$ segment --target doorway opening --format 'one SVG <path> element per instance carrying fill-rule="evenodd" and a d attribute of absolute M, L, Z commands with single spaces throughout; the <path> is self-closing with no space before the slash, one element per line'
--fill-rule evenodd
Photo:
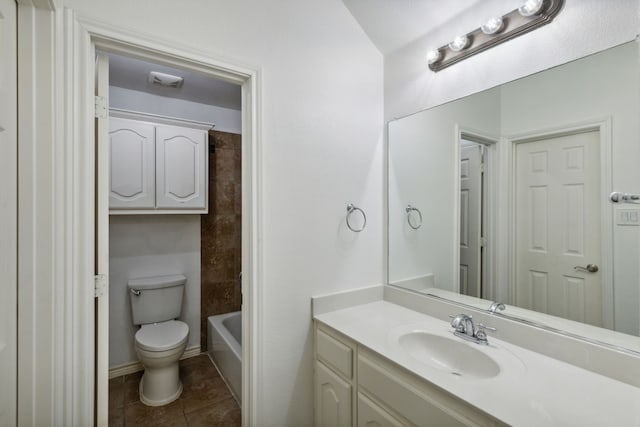
<path fill-rule="evenodd" d="M 495 275 L 492 267 L 495 256 L 488 249 L 489 242 L 494 240 L 495 230 L 489 220 L 495 197 L 493 193 L 494 184 L 492 175 L 494 161 L 495 141 L 467 132 L 462 132 L 459 142 L 460 154 L 459 166 L 460 176 L 459 241 L 459 281 L 460 293 L 479 298 L 491 298 L 492 288 L 491 284 Z"/>
<path fill-rule="evenodd" d="M 98 62 L 108 61 L 108 142 L 98 140 L 98 145 L 108 143 L 108 150 L 97 150 L 99 155 L 108 156 L 109 172 L 108 270 L 109 284 L 109 421 L 133 422 L 143 413 L 149 422 L 181 423 L 191 419 L 214 418 L 231 425 L 240 425 L 241 355 L 236 351 L 237 363 L 230 367 L 217 340 L 210 343 L 207 318 L 232 312 L 241 317 L 241 239 L 242 189 L 241 86 L 208 75 L 119 54 L 98 52 Z M 163 277 L 183 277 L 182 292 L 172 293 L 176 298 L 154 303 L 160 312 L 175 303 L 175 313 L 151 313 L 155 328 L 167 327 L 160 335 L 180 348 L 173 364 L 179 363 L 179 375 L 165 392 L 154 380 L 143 350 L 152 351 L 143 337 L 150 321 L 138 320 L 143 301 L 165 295 Z M 172 341 L 171 328 L 180 325 L 186 333 Z M 159 287 L 142 288 L 142 282 L 159 282 Z M 168 413 L 164 407 L 173 405 L 182 409 Z M 239 348 L 242 339 L 238 333 L 235 339 Z"/>
<path fill-rule="evenodd" d="M 225 223 L 229 218 L 213 218 L 216 229 L 234 228 L 230 242 L 225 248 L 234 250 L 233 256 L 221 256 L 222 264 L 232 259 L 229 274 L 234 278 L 230 280 L 222 280 L 223 285 L 234 290 L 233 299 L 242 320 L 236 327 L 241 345 L 238 351 L 242 363 L 238 375 L 242 390 L 234 390 L 236 399 L 243 402 L 241 409 L 243 422 L 250 424 L 252 415 L 257 411 L 254 381 L 258 354 L 259 292 L 256 281 L 259 267 L 258 229 L 259 194 L 258 170 L 260 158 L 255 138 L 258 132 L 257 111 L 258 73 L 253 70 L 208 59 L 206 55 L 192 54 L 132 37 L 129 41 L 115 40 L 109 30 L 90 25 L 89 34 L 91 43 L 86 51 L 80 48 L 77 54 L 79 63 L 91 63 L 96 51 L 115 57 L 120 56 L 217 79 L 240 88 L 240 118 L 236 122 L 242 136 L 240 140 L 228 137 L 235 132 L 207 133 L 205 162 L 217 155 L 229 161 L 220 167 L 233 179 L 222 186 L 222 195 L 215 195 L 209 201 L 214 202 L 216 197 L 225 200 L 233 221 Z M 96 278 L 109 272 L 109 215 L 110 158 L 114 152 L 109 145 L 109 113 L 101 114 L 100 99 L 108 98 L 109 85 L 104 83 L 105 69 L 98 60 L 93 67 L 87 67 L 88 72 L 96 71 L 96 155 L 96 199 L 95 203 L 96 243 Z M 95 396 L 95 417 L 98 424 L 107 424 L 109 416 L 109 324 L 108 317 L 109 308 L 108 293 L 96 300 Z M 178 167 L 171 167 L 170 163 L 183 162 L 196 156 L 193 148 L 188 156 L 174 144 L 176 140 L 170 136 L 164 139 L 172 141 L 172 149 L 167 148 L 161 165 L 155 164 L 154 173 L 162 169 L 175 177 L 189 178 Z M 154 191 L 156 199 L 154 209 L 161 209 L 158 203 L 160 189 L 175 196 L 183 195 L 184 185 L 169 187 L 165 178 L 159 186 L 156 179 Z M 152 112 L 142 118 L 159 126 L 181 125 L 162 112 Z M 198 351 L 207 339 L 206 327 L 200 327 L 205 337 L 198 335 L 194 345 L 185 354 L 189 355 Z M 158 215 L 175 222 L 180 206 L 165 206 L 167 215 Z M 125 111 L 119 111 L 120 119 L 134 119 Z M 135 224 L 117 224 L 126 228 L 139 230 Z M 177 244 L 182 240 L 182 234 L 173 231 Z M 196 120 L 187 119 L 188 127 L 197 127 Z M 206 323 L 200 312 L 196 324 Z M 156 137 L 156 161 L 161 153 L 157 148 L 158 142 Z M 206 300 L 199 293 L 198 304 Z M 130 162 L 137 157 L 124 157 Z M 215 296 L 216 291 L 211 291 L 208 296 Z M 131 102 L 139 102 L 139 95 Z M 126 304 L 121 309 L 131 310 Z M 245 274 L 235 274 L 237 269 Z M 146 277 L 138 271 L 135 275 Z M 225 399 L 225 405 L 233 400 Z M 99 73 L 102 68 L 102 83 Z M 101 109 L 108 110 L 108 104 Z M 230 161 L 234 167 L 228 168 Z M 239 416 L 233 419 L 240 422 Z M 185 107 L 182 112 L 190 110 Z"/>

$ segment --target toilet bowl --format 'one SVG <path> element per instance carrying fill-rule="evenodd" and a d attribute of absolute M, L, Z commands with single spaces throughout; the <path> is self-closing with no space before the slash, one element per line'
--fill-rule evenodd
<path fill-rule="evenodd" d="M 134 346 L 139 359 L 145 370 L 139 385 L 140 402 L 150 406 L 159 406 L 168 404 L 177 399 L 182 393 L 182 384 L 179 377 L 179 360 L 186 348 L 189 331 L 188 325 L 176 319 L 180 316 L 186 278 L 182 275 L 171 275 L 133 279 L 128 282 L 132 312 L 133 323 L 141 326 L 135 335 Z"/>
<path fill-rule="evenodd" d="M 170 403 L 178 398 L 182 392 L 182 384 L 179 377 L 179 360 L 186 348 L 188 335 L 188 325 L 180 321 L 172 320 L 155 324 L 143 325 L 135 336 L 135 349 L 139 359 L 145 370 L 139 386 L 139 394 L 141 402 L 149 406 L 160 406 Z"/>

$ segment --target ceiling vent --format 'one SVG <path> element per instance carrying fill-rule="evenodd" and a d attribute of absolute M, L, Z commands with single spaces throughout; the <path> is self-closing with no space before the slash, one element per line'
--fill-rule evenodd
<path fill-rule="evenodd" d="M 172 75 L 153 71 L 149 73 L 148 82 L 153 85 L 158 85 L 158 86 L 174 88 L 181 88 L 184 82 L 184 78 L 177 76 Z"/>

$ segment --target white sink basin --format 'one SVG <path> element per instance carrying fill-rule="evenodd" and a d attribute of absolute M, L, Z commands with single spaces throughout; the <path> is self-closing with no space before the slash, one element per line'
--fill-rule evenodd
<path fill-rule="evenodd" d="M 445 371 L 457 376 L 482 379 L 496 377 L 500 372 L 500 367 L 494 359 L 478 348 L 473 347 L 479 344 L 467 343 L 453 336 L 449 338 L 424 331 L 414 331 L 401 335 L 398 339 L 400 346 L 410 354 L 414 359 L 438 369 Z"/>

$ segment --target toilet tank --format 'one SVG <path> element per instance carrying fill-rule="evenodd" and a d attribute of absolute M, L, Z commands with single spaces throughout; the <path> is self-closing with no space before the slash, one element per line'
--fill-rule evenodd
<path fill-rule="evenodd" d="M 168 275 L 164 276 L 146 277 L 129 280 L 128 285 L 132 310 L 133 324 L 137 325 L 148 324 L 166 321 L 178 318 L 181 311 L 186 277 L 182 275 Z"/>

